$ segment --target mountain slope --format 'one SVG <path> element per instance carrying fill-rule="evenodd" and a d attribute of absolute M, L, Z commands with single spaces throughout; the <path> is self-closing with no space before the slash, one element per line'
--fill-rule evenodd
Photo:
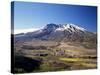
<path fill-rule="evenodd" d="M 16 34 L 15 37 L 19 39 L 22 39 L 20 38 L 27 40 L 32 40 L 34 37 L 36 39 L 49 40 L 62 41 L 60 40 L 69 41 L 81 41 L 86 34 L 87 36 L 87 32 L 89 35 L 89 32 L 85 31 L 87 30 L 83 28 L 73 24 L 65 24 L 63 25 L 59 24 L 59 25 L 51 23 L 52 24 L 47 24 L 43 29 L 35 31 L 36 32 L 30 32 L 23 34 L 25 33 L 21 34 Z"/>

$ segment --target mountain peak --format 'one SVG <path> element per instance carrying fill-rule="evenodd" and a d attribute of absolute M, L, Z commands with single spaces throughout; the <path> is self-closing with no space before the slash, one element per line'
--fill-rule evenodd
<path fill-rule="evenodd" d="M 74 28 L 84 31 L 87 30 L 77 25 L 73 24 L 68 24 L 66 25 L 70 28 Z"/>
<path fill-rule="evenodd" d="M 43 29 L 38 30 L 34 32 L 30 32 L 23 34 L 17 35 L 14 37 L 18 37 L 20 39 L 26 40 L 31 39 L 29 40 L 35 39 L 48 40 L 63 41 L 82 41 L 83 40 L 86 35 L 87 37 L 87 34 L 90 35 L 95 35 L 91 33 L 91 34 L 89 33 L 91 32 L 89 32 L 83 28 L 78 26 L 79 25 L 71 24 L 59 24 L 49 23 L 51 24 L 47 24 Z"/>
<path fill-rule="evenodd" d="M 49 23 L 51 24 L 47 24 L 44 28 L 44 29 L 52 31 L 52 30 L 55 31 L 64 31 L 65 30 L 73 32 L 81 30 L 79 31 L 85 31 L 85 29 L 81 27 L 77 26 L 79 25 L 71 24 L 59 24 Z"/>
<path fill-rule="evenodd" d="M 57 24 L 51 23 L 49 24 L 48 24 L 43 28 L 46 29 L 55 29 L 59 27 Z"/>

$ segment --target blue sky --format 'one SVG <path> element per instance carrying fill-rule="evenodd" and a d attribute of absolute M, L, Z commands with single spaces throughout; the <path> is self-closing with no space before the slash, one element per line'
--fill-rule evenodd
<path fill-rule="evenodd" d="M 82 6 L 74 5 L 58 4 L 49 4 L 41 3 L 21 2 L 14 2 L 14 28 L 16 29 L 20 29 L 35 28 L 40 28 L 44 26 L 49 23 L 62 24 L 71 23 L 76 24 L 90 31 L 95 32 L 96 32 L 97 28 L 97 8 L 94 6 Z"/>

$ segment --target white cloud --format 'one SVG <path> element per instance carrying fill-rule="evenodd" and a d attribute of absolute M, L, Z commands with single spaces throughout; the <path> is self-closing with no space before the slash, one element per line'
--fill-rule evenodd
<path fill-rule="evenodd" d="M 33 32 L 40 29 L 36 28 L 30 28 L 28 29 L 16 29 L 14 30 L 14 34 L 22 33 Z"/>

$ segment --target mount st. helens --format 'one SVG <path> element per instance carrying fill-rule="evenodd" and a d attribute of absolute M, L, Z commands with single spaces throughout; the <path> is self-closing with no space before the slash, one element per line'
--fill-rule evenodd
<path fill-rule="evenodd" d="M 39 30 L 32 32 L 23 33 L 17 34 L 14 35 L 14 47 L 15 65 L 15 72 L 19 72 L 20 68 L 21 70 L 21 72 L 33 72 L 53 71 L 68 70 L 85 69 L 96 68 L 97 66 L 97 33 L 87 31 L 86 29 L 78 26 L 79 25 L 69 24 L 56 24 L 50 23 L 52 24 L 48 24 L 43 28 Z M 31 71 L 27 70 L 30 69 L 31 69 Z M 39 63 L 38 65 L 35 63 Z"/>
<path fill-rule="evenodd" d="M 91 32 L 90 32 L 83 28 L 73 24 L 57 24 L 59 25 L 55 24 L 51 23 L 52 24 L 47 24 L 44 28 L 33 32 L 22 33 L 18 34 L 15 35 L 15 41 L 30 41 L 34 39 L 45 40 L 55 41 L 59 42 L 63 41 L 61 42 L 82 42 L 80 43 L 84 42 L 87 42 L 94 43 L 94 44 L 93 48 L 95 46 L 96 42 L 96 35 L 98 34 Z"/>

